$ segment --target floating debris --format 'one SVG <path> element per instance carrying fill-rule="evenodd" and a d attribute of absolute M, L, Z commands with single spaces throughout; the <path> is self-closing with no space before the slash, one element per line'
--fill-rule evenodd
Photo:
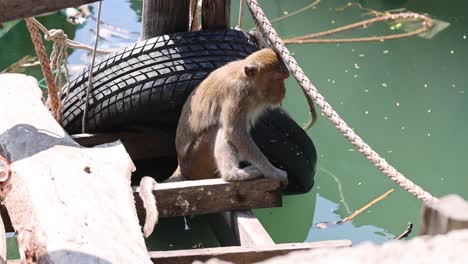
<path fill-rule="evenodd" d="M 427 112 L 430 113 L 431 113 L 431 109 L 428 109 Z"/>
<path fill-rule="evenodd" d="M 454 54 L 456 52 L 454 50 L 450 50 L 450 54 Z"/>
<path fill-rule="evenodd" d="M 360 69 L 359 65 L 356 63 L 354 65 L 355 69 Z"/>
<path fill-rule="evenodd" d="M 383 88 L 384 87 L 387 87 L 387 84 L 386 83 L 382 83 Z"/>
<path fill-rule="evenodd" d="M 424 87 L 427 88 L 429 86 L 426 84 L 424 84 Z"/>
<path fill-rule="evenodd" d="M 400 103 L 398 102 L 396 102 L 396 106 L 399 107 L 400 105 Z"/>
<path fill-rule="evenodd" d="M 350 215 L 335 222 L 320 222 L 315 225 L 316 228 L 321 229 L 325 229 L 331 227 L 333 227 L 351 220 L 358 215 L 364 211 L 368 209 L 373 205 L 377 203 L 385 198 L 395 190 L 391 189 L 386 192 L 369 203 L 354 212 Z M 371 212 L 369 209 L 367 212 Z"/>
<path fill-rule="evenodd" d="M 388 54 L 389 52 L 389 50 L 385 50 L 384 49 L 383 54 Z"/>

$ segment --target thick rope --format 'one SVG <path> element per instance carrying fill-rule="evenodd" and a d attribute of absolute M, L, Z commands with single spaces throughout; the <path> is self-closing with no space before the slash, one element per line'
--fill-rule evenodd
<path fill-rule="evenodd" d="M 256 0 L 247 0 L 248 6 L 257 26 L 265 35 L 276 49 L 298 82 L 319 107 L 324 114 L 331 120 L 342 134 L 369 160 L 379 169 L 393 181 L 419 199 L 426 202 L 436 201 L 437 199 L 407 178 L 393 167 L 367 144 L 353 131 L 324 98 L 306 75 L 292 55 L 274 29 Z"/>
<path fill-rule="evenodd" d="M 48 88 L 48 92 L 51 111 L 54 118 L 60 123 L 61 123 L 60 101 L 58 97 L 58 91 L 54 81 L 54 79 L 45 48 L 40 34 L 37 26 L 34 22 L 35 18 L 25 18 L 26 24 L 31 36 L 32 41 L 41 66 L 42 71 Z"/>

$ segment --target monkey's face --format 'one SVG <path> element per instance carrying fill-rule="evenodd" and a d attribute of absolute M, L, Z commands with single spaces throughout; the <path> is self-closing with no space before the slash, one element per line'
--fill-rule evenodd
<path fill-rule="evenodd" d="M 271 71 L 267 76 L 267 82 L 265 86 L 264 87 L 265 91 L 265 95 L 269 102 L 270 103 L 274 105 L 279 105 L 284 98 L 286 93 L 285 82 L 285 78 L 286 80 L 289 76 L 289 72 L 277 71 Z"/>

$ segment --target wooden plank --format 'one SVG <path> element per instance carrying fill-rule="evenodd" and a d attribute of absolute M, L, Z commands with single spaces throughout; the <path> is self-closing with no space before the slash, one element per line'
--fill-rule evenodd
<path fill-rule="evenodd" d="M 146 39 L 166 34 L 177 32 L 187 32 L 189 28 L 189 13 L 190 5 L 189 0 L 143 0 L 142 19 L 142 28 L 141 39 Z"/>
<path fill-rule="evenodd" d="M 303 243 L 295 243 L 281 244 L 266 246 L 242 247 L 238 246 L 200 249 L 166 251 L 150 251 L 149 253 L 153 263 L 160 264 L 180 264 L 191 263 L 196 260 L 202 261 L 206 261 L 212 258 L 217 258 L 223 260 L 241 264 L 258 262 L 272 257 L 286 254 L 292 251 L 326 248 L 335 248 L 350 247 L 353 243 L 349 240 L 336 240 L 332 241 L 311 242 Z"/>
<path fill-rule="evenodd" d="M 282 205 L 280 183 L 269 179 L 260 179 L 251 181 L 237 182 L 226 182 L 221 179 L 210 179 L 204 180 L 163 183 L 157 185 L 154 192 L 159 210 L 159 217 L 167 217 L 184 216 L 198 214 L 206 214 L 233 210 L 257 208 L 261 208 L 278 207 Z M 141 200 L 136 192 L 135 197 L 138 214 L 143 217 L 144 212 Z M 138 192 L 138 188 L 134 191 Z"/>
<path fill-rule="evenodd" d="M 159 217 L 163 218 L 181 216 L 215 213 L 233 210 L 261 208 L 280 207 L 282 203 L 280 187 L 280 183 L 269 179 L 260 179 L 251 181 L 239 182 L 226 182 L 220 179 L 203 180 L 165 183 L 161 183 L 156 186 L 154 192 L 159 210 Z M 138 187 L 134 187 L 134 196 L 136 204 L 137 214 L 142 224 L 145 214 L 141 200 L 138 193 Z M 5 222 L 7 231 L 13 231 L 8 222 Z M 2 211 L 3 219 L 7 219 L 6 211 Z"/>
<path fill-rule="evenodd" d="M 420 235 L 432 235 L 445 234 L 453 230 L 462 229 L 468 229 L 468 202 L 459 196 L 453 194 L 444 197 L 435 202 L 424 204 L 422 211 L 422 217 L 421 222 Z"/>
<path fill-rule="evenodd" d="M 224 29 L 228 29 L 230 26 L 230 10 L 231 0 L 202 0 L 202 30 Z"/>
<path fill-rule="evenodd" d="M 209 215 L 209 221 L 221 245 L 226 246 L 245 246 L 274 245 L 274 242 L 258 219 L 255 216 L 251 210 L 237 210 L 235 211 L 225 212 Z"/>
<path fill-rule="evenodd" d="M 61 1 L 39 0 L 0 0 L 0 23 L 21 18 L 36 16 L 45 13 L 58 11 L 58 10 L 70 7 L 76 7 L 81 5 L 99 1 L 97 0 L 75 0 Z"/>
<path fill-rule="evenodd" d="M 92 148 L 84 148 L 75 143 L 71 138 L 55 120 L 42 101 L 42 92 L 33 77 L 21 74 L 0 74 L 0 93 L 5 101 L 0 106 L 0 143 L 2 155 L 10 161 L 12 173 L 8 180 L 0 185 L 0 199 L 7 209 L 13 226 L 17 232 L 17 240 L 22 263 L 96 263 L 105 260 L 109 263 L 151 263 L 142 234 L 134 203 L 134 198 L 130 184 L 130 176 L 135 167 L 120 141 Z"/>
<path fill-rule="evenodd" d="M 234 224 L 235 232 L 236 233 L 240 243 L 240 246 L 247 246 L 247 247 L 264 245 L 266 246 L 270 245 L 274 245 L 275 243 L 270 236 L 263 226 L 253 213 L 251 210 L 245 210 L 243 211 L 233 211 L 231 215 Z"/>
<path fill-rule="evenodd" d="M 72 135 L 72 138 L 81 145 L 87 147 L 91 147 L 102 144 L 121 140 L 130 156 L 133 160 L 154 159 L 164 157 L 176 157 L 175 144 L 175 132 L 173 133 L 169 131 L 157 130 L 152 131 L 132 132 L 94 133 L 96 134 L 78 134 Z"/>

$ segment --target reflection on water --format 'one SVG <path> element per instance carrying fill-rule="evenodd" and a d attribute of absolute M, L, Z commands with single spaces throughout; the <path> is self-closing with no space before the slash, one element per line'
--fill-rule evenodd
<path fill-rule="evenodd" d="M 468 2 L 461 0 L 446 1 L 390 0 L 359 0 L 364 7 L 381 11 L 403 7 L 410 11 L 424 13 L 451 25 L 429 39 L 418 37 L 382 42 L 342 44 L 329 44 L 293 45 L 289 47 L 309 77 L 343 118 L 379 153 L 411 179 L 436 196 L 455 192 L 468 199 L 468 180 L 463 166 L 467 162 L 468 135 L 468 80 L 467 75 L 468 49 Z M 284 197 L 284 208 L 263 209 L 255 211 L 276 242 L 318 241 L 325 239 L 352 239 L 354 243 L 368 240 L 379 243 L 400 234 L 411 221 L 418 227 L 420 202 L 406 192 L 397 187 L 363 157 L 342 137 L 328 120 L 322 117 L 308 133 L 313 139 L 319 155 L 315 187 L 308 194 Z M 314 8 L 276 23 L 275 27 L 282 37 L 292 37 L 325 30 L 370 18 L 357 8 L 349 8 L 341 12 L 335 10 L 346 3 L 340 0 L 322 1 Z M 141 0 L 103 2 L 102 21 L 126 30 L 127 34 L 116 34 L 111 30 L 104 30 L 100 42 L 101 48 L 112 48 L 124 46 L 137 40 L 140 29 Z M 23 21 L 0 39 L 0 69 L 28 54 L 35 54 Z M 82 26 L 73 26 L 64 22 L 64 16 L 55 15 L 39 19 L 49 28 L 64 28 L 69 37 L 91 46 L 94 39 L 94 21 L 90 19 Z M 200 236 L 205 235 L 206 245 L 216 245 L 205 230 L 207 224 L 195 219 L 191 230 L 185 230 L 181 220 L 165 221 L 163 230 L 176 229 L 183 242 L 176 242 L 184 248 L 200 242 Z M 288 92 L 284 106 L 300 124 L 308 121 L 307 105 L 295 81 L 291 77 L 287 82 Z M 390 196 L 356 217 L 353 221 L 334 228 L 319 230 L 312 228 L 314 223 L 325 221 L 337 221 L 391 188 L 397 188 Z M 270 18 L 278 17 L 308 5 L 315 0 L 259 1 Z M 387 24 L 383 23 L 366 28 L 343 33 L 335 37 L 366 36 L 396 33 Z M 88 62 L 89 54 L 85 51 L 72 51 L 68 62 L 76 68 Z M 172 248 L 171 232 L 153 240 L 157 248 Z M 237 1 L 233 1 L 232 26 L 237 22 Z M 254 25 L 246 12 L 244 27 L 249 28 Z M 39 77 L 41 71 L 34 69 L 27 72 Z"/>

